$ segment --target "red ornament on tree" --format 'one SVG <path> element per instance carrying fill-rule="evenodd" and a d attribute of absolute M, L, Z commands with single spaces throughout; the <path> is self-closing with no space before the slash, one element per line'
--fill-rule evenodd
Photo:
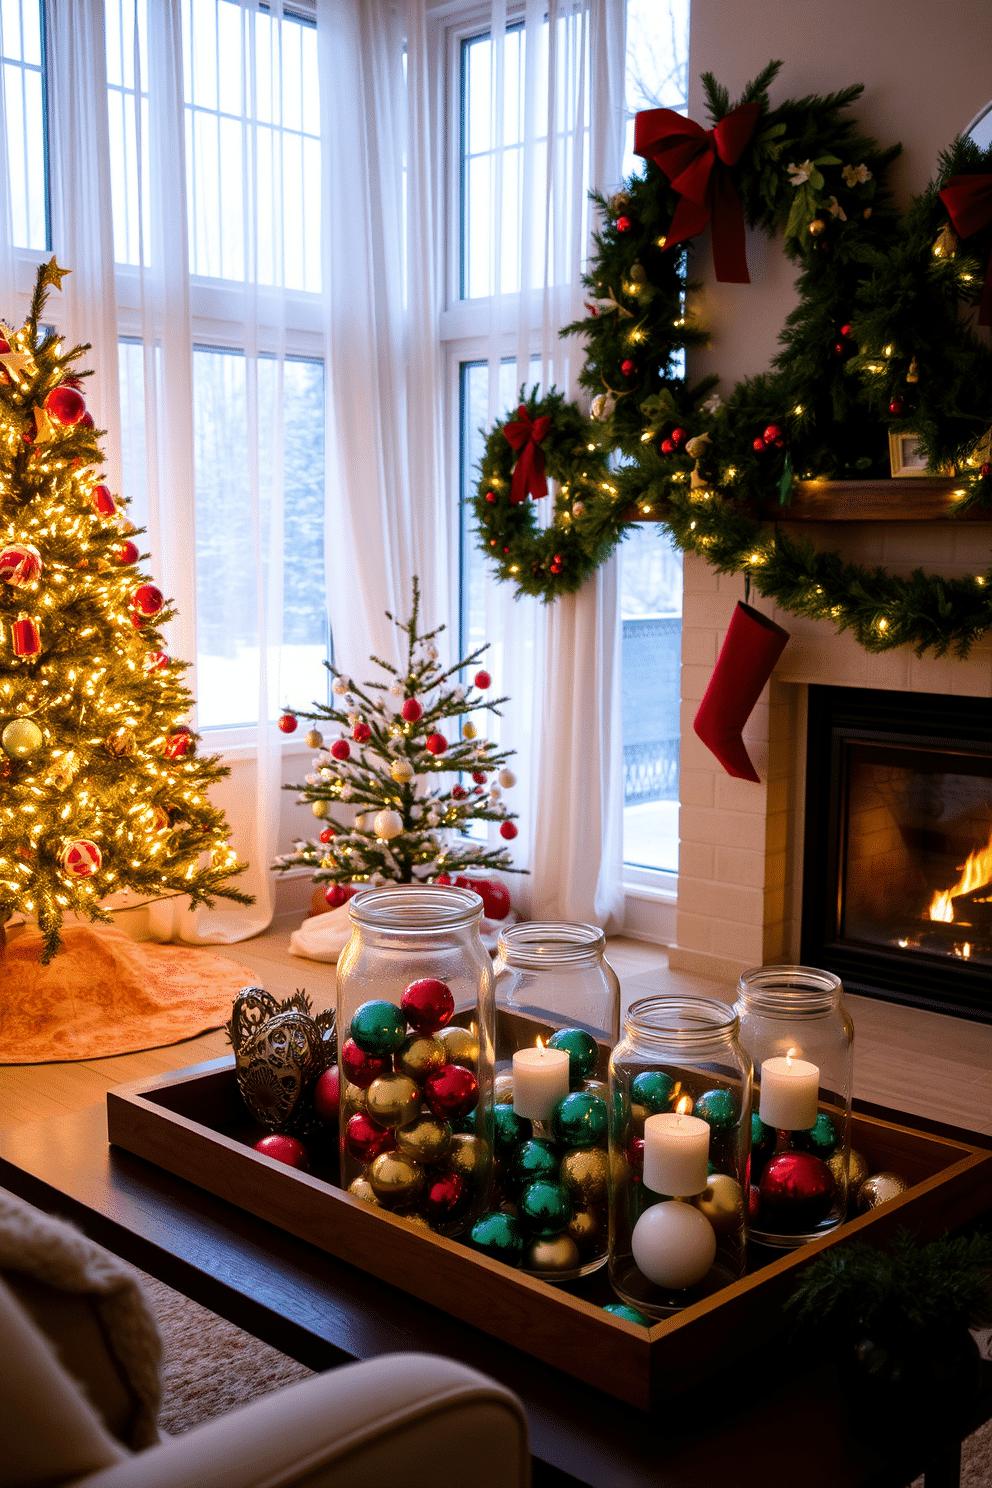
<path fill-rule="evenodd" d="M 329 827 L 325 827 L 319 835 L 319 839 L 322 843 L 326 843 L 330 842 L 334 834 L 333 830 Z"/>
<path fill-rule="evenodd" d="M 474 771 L 471 778 L 476 785 L 484 785 L 488 778 L 485 772 L 479 771 Z"/>
<path fill-rule="evenodd" d="M 295 716 L 290 713 L 284 713 L 278 720 L 278 727 L 280 731 L 286 734 L 290 734 L 296 730 L 298 726 L 298 722 Z"/>
<path fill-rule="evenodd" d="M 164 598 L 161 591 L 154 585 L 147 583 L 139 586 L 132 597 L 132 609 L 136 615 L 144 619 L 151 618 L 160 612 L 164 603 Z"/>
<path fill-rule="evenodd" d="M 435 1224 L 443 1224 L 456 1218 L 466 1206 L 471 1196 L 471 1192 L 463 1177 L 453 1172 L 446 1172 L 438 1175 L 427 1183 L 421 1195 L 420 1204 L 427 1218 Z"/>
<path fill-rule="evenodd" d="M 254 1151 L 305 1172 L 309 1167 L 309 1158 L 305 1147 L 294 1137 L 281 1133 L 272 1133 L 256 1141 Z"/>
<path fill-rule="evenodd" d="M 349 1082 L 362 1089 L 368 1088 L 375 1079 L 392 1071 L 391 1055 L 380 1056 L 365 1054 L 350 1037 L 344 1044 L 341 1051 L 341 1064 L 344 1075 Z"/>
<path fill-rule="evenodd" d="M 97 484 L 90 493 L 90 505 L 98 515 L 109 517 L 115 515 L 117 511 L 115 500 L 109 488 L 104 484 Z"/>
<path fill-rule="evenodd" d="M 441 1120 L 458 1120 L 476 1107 L 478 1100 L 478 1084 L 475 1076 L 471 1071 L 460 1065 L 448 1064 L 427 1079 L 423 1087 L 425 1100 L 432 1113 Z"/>
<path fill-rule="evenodd" d="M 474 686 L 480 690 L 486 690 L 491 684 L 492 679 L 489 673 L 484 670 L 480 670 L 475 674 L 474 681 Z"/>
<path fill-rule="evenodd" d="M 847 348 L 842 342 L 836 342 L 833 347 L 834 356 L 842 357 L 846 354 Z"/>
<path fill-rule="evenodd" d="M 85 401 L 79 392 L 72 388 L 61 385 L 51 390 L 44 401 L 44 409 L 51 418 L 64 425 L 72 425 L 78 423 L 86 411 Z"/>
<path fill-rule="evenodd" d="M 416 698 L 407 698 L 404 703 L 401 710 L 404 720 L 411 723 L 419 720 L 422 715 L 423 710 Z"/>
<path fill-rule="evenodd" d="M 381 1152 L 392 1149 L 394 1145 L 393 1133 L 388 1129 L 380 1128 L 365 1112 L 357 1112 L 350 1117 L 345 1130 L 344 1143 L 347 1151 L 357 1162 L 368 1163 Z"/>
<path fill-rule="evenodd" d="M 670 438 L 677 447 L 683 442 L 686 436 L 686 431 L 680 427 L 676 427 L 672 432 Z"/>
<path fill-rule="evenodd" d="M 491 490 L 485 493 L 485 499 L 488 503 L 493 504 L 498 500 L 496 493 Z"/>
<path fill-rule="evenodd" d="M 766 443 L 771 444 L 779 444 L 783 443 L 783 437 L 781 429 L 775 425 L 770 425 L 764 430 L 763 437 Z"/>
<path fill-rule="evenodd" d="M 631 221 L 627 216 L 623 215 L 617 218 L 616 225 L 618 232 L 624 232 L 629 231 L 632 225 Z"/>
<path fill-rule="evenodd" d="M 623 361 L 621 365 L 621 371 L 623 376 L 628 378 L 636 374 L 637 370 L 636 362 L 628 358 Z"/>
<path fill-rule="evenodd" d="M 128 539 L 115 554 L 115 558 L 117 562 L 123 565 L 131 565 L 137 562 L 139 557 L 139 551 L 136 545 Z"/>
<path fill-rule="evenodd" d="M 78 839 L 66 843 L 61 852 L 59 861 L 62 872 L 70 879 L 86 879 L 98 872 L 102 864 L 102 854 L 97 844 L 87 839 Z"/>
<path fill-rule="evenodd" d="M 330 752 L 333 758 L 339 761 L 345 761 L 349 759 L 351 751 L 347 740 L 343 739 L 338 739 L 332 744 Z"/>
<path fill-rule="evenodd" d="M 674 453 L 676 449 L 676 445 L 670 437 L 663 440 L 661 446 L 662 453 L 670 454 Z"/>
<path fill-rule="evenodd" d="M 408 1023 L 417 1033 L 430 1036 L 449 1023 L 454 1011 L 454 998 L 447 984 L 437 979 L 423 978 L 410 984 L 403 993 L 400 1005 Z"/>
<path fill-rule="evenodd" d="M 513 840 L 519 834 L 516 825 L 511 821 L 504 821 L 499 828 L 500 834 L 505 840 Z"/>
<path fill-rule="evenodd" d="M 904 404 L 902 399 L 898 398 L 893 398 L 888 405 L 890 414 L 897 416 L 903 415 L 904 410 Z"/>
<path fill-rule="evenodd" d="M 15 656 L 22 658 L 38 655 L 41 649 L 40 630 L 38 623 L 35 619 L 22 612 L 12 624 L 11 628 L 12 636 L 12 645 Z"/>
<path fill-rule="evenodd" d="M 324 897 L 325 901 L 332 910 L 340 907 L 347 902 L 350 897 L 343 885 L 337 883 L 333 883 L 326 888 L 324 892 Z"/>
<path fill-rule="evenodd" d="M 452 789 L 451 794 L 453 799 L 458 800 L 464 800 L 468 795 L 466 788 L 459 784 L 456 784 Z"/>
<path fill-rule="evenodd" d="M 756 452 L 760 453 L 765 451 L 767 447 L 766 442 L 760 435 L 753 440 L 753 448 Z"/>
<path fill-rule="evenodd" d="M 82 416 L 78 422 L 79 427 L 91 429 L 95 427 L 94 421 L 91 414 L 87 411 Z"/>
<path fill-rule="evenodd" d="M 353 740 L 360 744 L 366 744 L 371 738 L 371 729 L 367 724 L 360 722 L 354 726 L 352 734 Z M 347 758 L 349 751 L 342 755 L 337 755 L 336 758 Z"/>
<path fill-rule="evenodd" d="M 328 1123 L 337 1123 L 339 1114 L 339 1100 L 340 1084 L 338 1068 L 336 1064 L 324 1071 L 314 1084 L 313 1103 L 315 1112 L 320 1119 Z"/>
<path fill-rule="evenodd" d="M 18 587 L 25 585 L 39 577 L 43 569 L 42 561 L 38 550 L 28 543 L 14 544 L 0 552 L 0 579 Z"/>
<path fill-rule="evenodd" d="M 168 667 L 170 659 L 166 652 L 159 651 L 151 651 L 146 656 L 143 663 L 143 670 L 147 673 L 151 673 L 164 670 Z"/>
<path fill-rule="evenodd" d="M 989 476 L 991 466 L 987 463 L 983 463 L 979 470 L 979 477 L 986 480 Z"/>
<path fill-rule="evenodd" d="M 170 759 L 178 759 L 183 758 L 192 746 L 192 731 L 188 726 L 180 725 L 167 738 L 164 751 L 166 757 Z"/>
<path fill-rule="evenodd" d="M 446 751 L 448 746 L 446 738 L 442 735 L 438 733 L 431 733 L 426 740 L 426 749 L 435 756 L 440 756 Z"/>
<path fill-rule="evenodd" d="M 840 335 L 846 339 L 850 339 L 852 335 L 852 326 L 849 324 L 845 324 L 840 327 Z"/>
<path fill-rule="evenodd" d="M 503 883 L 496 879 L 487 879 L 458 876 L 455 880 L 456 886 L 468 888 L 479 894 L 483 901 L 483 914 L 488 919 L 501 921 L 509 911 L 511 902 L 509 891 Z"/>

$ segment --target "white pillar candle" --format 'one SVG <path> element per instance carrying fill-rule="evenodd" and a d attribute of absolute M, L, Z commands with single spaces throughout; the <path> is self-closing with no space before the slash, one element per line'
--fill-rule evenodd
<path fill-rule="evenodd" d="M 813 1064 L 788 1055 L 766 1059 L 761 1065 L 759 1115 L 765 1124 L 778 1130 L 809 1130 L 816 1124 L 818 1112 L 819 1068 Z"/>
<path fill-rule="evenodd" d="M 559 1101 L 569 1093 L 569 1056 L 567 1050 L 538 1046 L 515 1051 L 512 1062 L 513 1078 L 513 1107 L 516 1115 L 540 1121 L 547 1121 Z"/>
<path fill-rule="evenodd" d="M 644 1128 L 644 1150 L 643 1179 L 645 1187 L 656 1193 L 675 1197 L 692 1196 L 702 1193 L 707 1188 L 710 1129 L 707 1122 L 697 1117 L 675 1113 L 662 1113 L 647 1117 Z"/>
<path fill-rule="evenodd" d="M 716 1234 L 708 1219 L 693 1205 L 672 1200 L 651 1205 L 639 1218 L 632 1232 L 631 1245 L 634 1261 L 641 1273 L 656 1285 L 681 1290 L 698 1283 L 708 1274 L 716 1255 Z"/>

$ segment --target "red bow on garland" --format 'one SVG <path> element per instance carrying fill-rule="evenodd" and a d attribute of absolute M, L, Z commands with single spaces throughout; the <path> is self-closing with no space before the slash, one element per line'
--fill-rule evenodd
<path fill-rule="evenodd" d="M 518 406 L 518 420 L 505 423 L 503 433 L 513 449 L 520 452 L 513 471 L 510 500 L 511 504 L 521 504 L 529 493 L 535 500 L 548 495 L 544 455 L 540 445 L 553 422 L 548 414 L 532 420 L 525 405 Z"/>
<path fill-rule="evenodd" d="M 712 250 L 717 281 L 749 284 L 745 250 L 745 223 L 740 199 L 728 168 L 737 163 L 754 132 L 761 111 L 758 102 L 740 105 L 709 130 L 669 109 L 652 109 L 636 114 L 634 152 L 655 162 L 669 178 L 670 186 L 681 195 L 666 236 L 665 247 L 671 247 L 701 232 L 712 221 Z"/>
<path fill-rule="evenodd" d="M 992 174 L 959 174 L 950 179 L 938 195 L 948 212 L 955 230 L 962 239 L 970 237 L 992 223 Z M 978 325 L 992 326 L 992 254 L 986 269 L 978 317 Z"/>

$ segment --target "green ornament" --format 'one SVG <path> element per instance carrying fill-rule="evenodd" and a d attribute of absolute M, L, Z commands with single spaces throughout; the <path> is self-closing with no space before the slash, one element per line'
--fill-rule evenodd
<path fill-rule="evenodd" d="M 775 1129 L 763 1122 L 757 1113 L 752 1113 L 751 1120 L 751 1183 L 757 1183 L 765 1166 L 775 1150 L 777 1137 Z"/>
<path fill-rule="evenodd" d="M 372 1000 L 361 1005 L 352 1016 L 349 1035 L 364 1053 L 377 1056 L 395 1053 L 405 1042 L 407 1032 L 403 1013 L 395 1004 L 383 1000 Z"/>
<path fill-rule="evenodd" d="M 512 1105 L 506 1104 L 496 1104 L 494 1108 L 494 1149 L 497 1156 L 509 1156 L 519 1144 L 530 1140 L 533 1130 L 531 1121 L 516 1115 Z"/>
<path fill-rule="evenodd" d="M 695 1103 L 693 1114 L 707 1122 L 714 1133 L 728 1132 L 737 1120 L 738 1114 L 736 1101 L 732 1092 L 728 1090 L 712 1090 L 704 1093 Z"/>
<path fill-rule="evenodd" d="M 572 1216 L 572 1205 L 568 1193 L 561 1184 L 541 1178 L 527 1185 L 521 1193 L 518 1208 L 520 1221 L 528 1231 L 538 1236 L 553 1236 L 566 1229 Z"/>
<path fill-rule="evenodd" d="M 524 1233 L 517 1218 L 500 1211 L 483 1214 L 472 1226 L 469 1237 L 471 1244 L 487 1256 L 510 1266 L 520 1265 L 525 1243 Z"/>
<path fill-rule="evenodd" d="M 557 1175 L 561 1158 L 554 1143 L 541 1139 L 533 1139 L 522 1143 L 514 1150 L 509 1162 L 509 1174 L 512 1181 L 523 1187 L 537 1179 L 554 1179 Z"/>
<path fill-rule="evenodd" d="M 557 1049 L 563 1049 L 569 1054 L 569 1075 L 570 1085 L 574 1088 L 595 1071 L 599 1057 L 599 1047 L 592 1035 L 580 1028 L 567 1028 L 556 1031 L 548 1041 L 548 1046 Z"/>
<path fill-rule="evenodd" d="M 605 1304 L 602 1310 L 606 1312 L 634 1323 L 647 1327 L 652 1326 L 652 1320 L 633 1307 L 626 1304 L 616 1303 Z"/>
<path fill-rule="evenodd" d="M 551 1124 L 555 1138 L 566 1147 L 590 1147 L 604 1141 L 607 1133 L 607 1104 L 599 1097 L 581 1092 L 573 1092 L 559 1102 L 552 1113 Z"/>
<path fill-rule="evenodd" d="M 820 1112 L 813 1127 L 806 1131 L 797 1131 L 792 1134 L 791 1147 L 812 1153 L 825 1161 L 833 1154 L 839 1139 L 839 1135 L 835 1122 L 826 1114 Z"/>
<path fill-rule="evenodd" d="M 645 1071 L 635 1077 L 631 1086 L 631 1098 L 632 1102 L 645 1108 L 651 1115 L 673 1110 L 681 1088 L 680 1083 L 662 1071 Z"/>
<path fill-rule="evenodd" d="M 36 752 L 43 742 L 43 734 L 41 728 L 30 718 L 17 718 L 5 725 L 0 739 L 4 752 L 10 757 L 17 759 L 26 759 Z"/>

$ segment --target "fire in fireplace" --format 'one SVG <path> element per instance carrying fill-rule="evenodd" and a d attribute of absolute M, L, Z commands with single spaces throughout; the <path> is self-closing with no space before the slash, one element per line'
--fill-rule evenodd
<path fill-rule="evenodd" d="M 992 703 L 980 699 L 818 687 L 810 688 L 802 960 L 838 972 L 851 990 L 931 1007 L 992 1022 Z"/>

